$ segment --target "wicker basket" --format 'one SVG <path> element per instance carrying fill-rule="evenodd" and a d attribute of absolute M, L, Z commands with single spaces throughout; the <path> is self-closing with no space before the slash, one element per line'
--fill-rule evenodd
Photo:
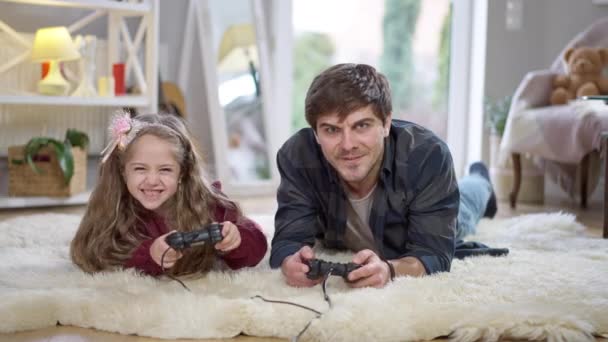
<path fill-rule="evenodd" d="M 73 147 L 72 151 L 74 162 L 74 173 L 69 184 L 65 185 L 63 174 L 58 162 L 55 152 L 49 147 L 42 148 L 38 154 L 35 163 L 37 167 L 41 170 L 41 174 L 37 174 L 30 166 L 27 162 L 15 163 L 11 161 L 16 160 L 24 160 L 23 153 L 24 146 L 10 146 L 8 150 L 9 187 L 8 188 L 9 196 L 34 196 L 67 197 L 85 191 L 86 187 L 87 161 L 87 156 L 86 151 L 78 147 Z"/>

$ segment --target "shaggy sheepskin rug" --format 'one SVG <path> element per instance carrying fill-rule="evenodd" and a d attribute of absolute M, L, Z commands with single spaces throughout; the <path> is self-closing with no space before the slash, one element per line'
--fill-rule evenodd
<path fill-rule="evenodd" d="M 59 324 L 94 328 L 112 332 L 162 338 L 229 338 L 242 333 L 255 336 L 293 337 L 310 323 L 300 340 L 345 341 L 389 341 L 428 340 L 444 336 L 460 341 L 511 339 L 562 341 L 585 341 L 608 332 L 608 240 L 584 236 L 584 228 L 570 214 L 531 214 L 505 220 L 481 221 L 478 234 L 470 239 L 496 247 L 508 247 L 512 252 L 506 257 L 475 257 L 454 261 L 450 272 L 417 279 L 402 277 L 382 289 L 351 289 L 338 277 L 331 277 L 326 287 L 332 303 L 331 309 L 323 297 L 321 286 L 304 289 L 292 288 L 284 284 L 280 271 L 269 269 L 266 259 L 256 268 L 235 272 L 214 271 L 203 277 L 184 281 L 192 293 L 168 278 L 157 279 L 139 275 L 130 270 L 92 275 L 84 274 L 70 262 L 67 248 L 81 218 L 71 215 L 43 214 L 21 217 L 0 222 L 0 334 L 42 328 Z M 301 304 L 318 310 L 322 315 L 297 307 L 263 301 L 255 296 Z M 259 222 L 272 234 L 272 217 L 251 217 Z M 325 259 L 348 260 L 347 254 L 321 254 Z"/>

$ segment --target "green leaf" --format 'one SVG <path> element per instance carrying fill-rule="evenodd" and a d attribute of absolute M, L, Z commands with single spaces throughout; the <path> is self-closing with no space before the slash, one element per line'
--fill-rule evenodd
<path fill-rule="evenodd" d="M 42 171 L 34 164 L 33 158 L 40 150 L 42 148 L 47 145 L 50 141 L 55 139 L 43 137 L 36 137 L 38 138 L 33 138 L 26 144 L 24 152 L 24 156 L 27 162 L 34 171 L 34 172 L 38 174 L 42 174 Z"/>
<path fill-rule="evenodd" d="M 509 113 L 512 97 L 511 94 L 495 101 L 488 98 L 484 100 L 485 113 L 487 118 L 486 122 L 487 126 L 491 129 L 492 133 L 502 136 L 506 125 L 506 121 Z"/>
<path fill-rule="evenodd" d="M 70 142 L 71 146 L 83 148 L 81 149 L 85 150 L 89 143 L 89 138 L 87 134 L 83 132 L 79 131 L 75 129 L 69 129 L 66 131 L 66 135 L 65 140 Z"/>
<path fill-rule="evenodd" d="M 24 158 L 33 170 L 38 174 L 42 174 L 42 171 L 38 168 L 33 160 L 34 156 L 44 147 L 50 145 L 56 154 L 59 166 L 62 172 L 65 184 L 68 185 L 74 173 L 74 159 L 72 153 L 72 146 L 77 146 L 85 149 L 89 142 L 88 136 L 84 133 L 71 129 L 66 132 L 66 138 L 64 142 L 61 142 L 55 139 L 46 137 L 36 137 L 31 139 L 26 145 L 24 151 Z"/>
<path fill-rule="evenodd" d="M 53 139 L 49 143 L 55 151 L 59 165 L 62 171 L 64 178 L 65 185 L 69 184 L 69 183 L 74 173 L 74 162 L 70 143 L 68 139 L 63 143 Z"/>
<path fill-rule="evenodd" d="M 69 185 L 70 181 L 74 174 L 74 160 L 72 152 L 72 146 L 69 141 L 65 141 L 67 142 L 64 142 L 64 159 L 65 163 L 60 163 L 60 165 L 62 165 L 62 170 L 64 171 L 64 175 L 65 185 Z M 64 169 L 63 165 L 65 165 Z"/>

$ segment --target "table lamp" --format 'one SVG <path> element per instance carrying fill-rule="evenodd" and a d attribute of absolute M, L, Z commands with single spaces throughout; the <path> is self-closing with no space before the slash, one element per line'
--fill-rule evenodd
<path fill-rule="evenodd" d="M 46 76 L 38 84 L 38 92 L 47 95 L 65 95 L 69 92 L 70 85 L 63 77 L 60 69 L 59 62 L 78 59 L 80 55 L 66 27 L 48 27 L 37 30 L 35 37 L 31 54 L 31 60 L 37 62 L 49 61 L 49 70 Z"/>

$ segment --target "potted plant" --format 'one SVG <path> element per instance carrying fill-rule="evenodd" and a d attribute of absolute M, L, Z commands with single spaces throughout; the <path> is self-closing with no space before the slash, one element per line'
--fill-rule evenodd
<path fill-rule="evenodd" d="M 493 101 L 486 99 L 485 104 L 486 124 L 490 131 L 490 174 L 494 184 L 496 195 L 498 200 L 508 200 L 514 182 L 513 165 L 510 156 L 501 160 L 499 156 L 500 147 L 511 105 L 512 99 L 510 95 Z M 529 156 L 521 155 L 521 183 L 519 197 L 519 202 L 536 203 L 542 203 L 544 200 L 544 174 L 538 170 L 533 161 Z"/>
<path fill-rule="evenodd" d="M 495 135 L 501 136 L 503 135 L 506 123 L 511 104 L 512 97 L 513 96 L 509 95 L 495 101 L 491 101 L 490 99 L 486 99 L 484 104 L 486 116 L 488 117 L 487 124 L 491 131 Z"/>
<path fill-rule="evenodd" d="M 63 141 L 48 137 L 33 137 L 23 146 L 11 146 L 8 151 L 9 161 L 9 195 L 14 196 L 68 196 L 86 189 L 86 149 L 89 143 L 89 138 L 85 133 L 72 129 L 68 129 Z"/>
<path fill-rule="evenodd" d="M 487 120 L 486 119 L 486 124 L 491 133 L 490 138 L 490 166 L 498 166 L 498 154 L 501 142 L 510 108 L 512 97 L 513 96 L 509 95 L 494 101 L 493 101 L 488 98 L 484 101 L 484 107 Z"/>

